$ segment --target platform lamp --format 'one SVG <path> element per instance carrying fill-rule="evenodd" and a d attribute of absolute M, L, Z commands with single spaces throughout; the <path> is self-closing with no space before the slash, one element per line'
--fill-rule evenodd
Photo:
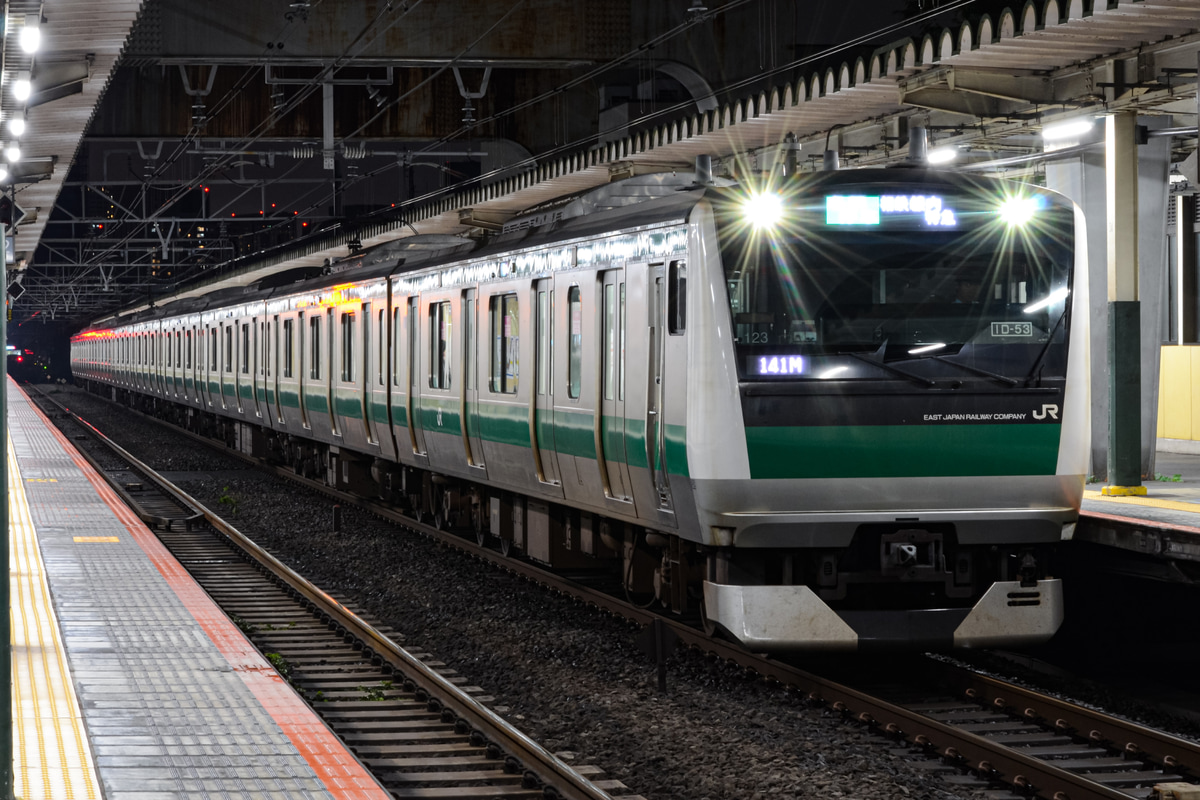
<path fill-rule="evenodd" d="M 8 123 L 9 131 L 17 140 L 23 135 L 26 129 L 26 121 L 24 111 L 19 109 L 14 111 Z"/>
<path fill-rule="evenodd" d="M 22 70 L 17 73 L 12 85 L 12 89 L 14 98 L 22 103 L 28 100 L 32 92 L 31 76 L 29 70 Z"/>
<path fill-rule="evenodd" d="M 27 54 L 33 54 L 39 49 L 41 42 L 41 36 L 40 19 L 39 15 L 26 15 L 19 36 L 19 42 L 22 50 Z"/>

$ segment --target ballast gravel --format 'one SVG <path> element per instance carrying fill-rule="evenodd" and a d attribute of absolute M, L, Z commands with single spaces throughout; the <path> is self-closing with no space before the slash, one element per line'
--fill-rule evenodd
<path fill-rule="evenodd" d="M 550 750 L 577 765 L 595 765 L 648 800 L 742 800 L 748 798 L 954 799 L 983 797 L 917 764 L 925 758 L 880 738 L 862 726 L 746 676 L 739 670 L 688 651 L 676 651 L 668 663 L 668 692 L 658 693 L 655 667 L 637 647 L 633 627 L 350 507 L 343 509 L 341 533 L 332 532 L 332 501 L 248 468 L 123 409 L 65 387 L 70 406 L 136 456 L 174 479 L 181 487 L 325 591 L 405 635 L 403 645 L 429 652 L 493 697 L 492 707 Z"/>

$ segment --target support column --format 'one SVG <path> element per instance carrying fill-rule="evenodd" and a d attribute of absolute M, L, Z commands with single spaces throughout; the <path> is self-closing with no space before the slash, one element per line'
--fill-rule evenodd
<path fill-rule="evenodd" d="M 1139 359 L 1141 376 L 1140 461 L 1140 475 L 1150 479 L 1155 475 L 1159 409 L 1159 396 L 1163 335 L 1162 320 L 1167 317 L 1168 274 L 1167 229 L 1171 136 L 1152 136 L 1137 145 L 1138 183 L 1137 213 L 1138 217 L 1138 288 L 1141 317 L 1141 349 Z M 1140 116 L 1137 123 L 1148 133 L 1174 126 L 1172 116 Z"/>
<path fill-rule="evenodd" d="M 1108 287 L 1109 424 L 1108 485 L 1101 491 L 1106 495 L 1144 495 L 1147 491 L 1141 482 L 1141 374 L 1139 357 L 1141 348 L 1140 307 L 1138 291 L 1138 173 L 1136 133 L 1137 119 L 1135 112 L 1121 112 L 1106 118 L 1106 168 Z"/>
<path fill-rule="evenodd" d="M 1176 340 L 1179 345 L 1200 343 L 1200 329 L 1197 325 L 1197 298 L 1200 294 L 1197 279 L 1197 252 L 1195 231 L 1196 205 L 1195 195 L 1178 194 L 1174 196 L 1176 228 L 1175 232 L 1176 292 Z"/>

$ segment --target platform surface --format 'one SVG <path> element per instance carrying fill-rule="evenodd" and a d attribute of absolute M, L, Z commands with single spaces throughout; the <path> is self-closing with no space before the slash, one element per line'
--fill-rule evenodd
<path fill-rule="evenodd" d="M 158 800 L 328 798 L 352 800 L 389 797 L 143 525 L 10 380 L 8 384 L 9 414 L 10 591 L 12 596 L 14 693 L 14 779 L 16 796 L 28 800 L 100 798 L 107 800 Z"/>
<path fill-rule="evenodd" d="M 1095 483 L 1085 485 L 1083 512 L 1132 518 L 1175 527 L 1196 529 L 1196 535 L 1200 538 L 1200 455 L 1165 452 L 1156 452 L 1155 465 L 1156 479 L 1142 481 L 1148 492 L 1145 497 L 1105 497 L 1100 494 L 1103 484 Z"/>

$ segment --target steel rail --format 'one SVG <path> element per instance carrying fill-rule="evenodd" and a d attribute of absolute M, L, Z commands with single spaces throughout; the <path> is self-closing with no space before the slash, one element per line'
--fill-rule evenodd
<path fill-rule="evenodd" d="M 944 684 L 979 702 L 1029 720 L 1043 720 L 1060 730 L 1098 744 L 1102 743 L 1131 756 L 1152 762 L 1167 769 L 1187 772 L 1193 778 L 1200 777 L 1200 744 L 1120 718 L 1115 717 L 1025 688 L 960 668 L 943 665 L 941 676 Z"/>
<path fill-rule="evenodd" d="M 516 759 L 545 786 L 557 791 L 564 800 L 615 800 L 611 796 L 487 707 L 464 693 L 453 683 L 410 654 L 356 614 L 287 566 L 185 492 L 159 476 L 157 472 L 72 412 L 62 409 L 87 426 L 95 437 L 152 480 L 170 488 L 171 493 L 201 513 L 208 524 L 290 586 L 349 635 L 359 639 L 386 663 L 457 716 L 465 720 Z M 55 402 L 43 393 L 42 397 Z"/>

